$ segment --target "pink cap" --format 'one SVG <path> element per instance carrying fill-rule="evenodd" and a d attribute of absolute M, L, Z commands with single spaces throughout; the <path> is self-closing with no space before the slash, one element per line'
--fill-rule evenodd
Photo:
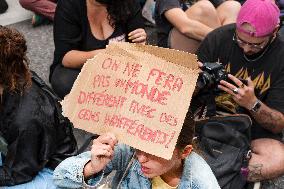
<path fill-rule="evenodd" d="M 271 34 L 279 23 L 280 10 L 274 2 L 273 0 L 247 0 L 242 6 L 238 15 L 236 23 L 238 30 L 240 30 L 252 36 L 259 37 L 267 36 L 267 35 Z M 249 24 L 253 27 L 255 31 L 247 31 L 242 28 L 243 23 L 247 23 Z"/>

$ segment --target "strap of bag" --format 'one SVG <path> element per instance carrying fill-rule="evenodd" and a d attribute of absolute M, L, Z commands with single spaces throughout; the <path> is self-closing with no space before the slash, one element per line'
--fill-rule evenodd
<path fill-rule="evenodd" d="M 136 152 L 134 152 L 129 163 L 128 164 L 126 169 L 121 179 L 120 180 L 119 185 L 118 183 L 117 189 L 119 189 L 123 180 L 128 173 L 128 172 L 130 169 L 135 159 Z"/>

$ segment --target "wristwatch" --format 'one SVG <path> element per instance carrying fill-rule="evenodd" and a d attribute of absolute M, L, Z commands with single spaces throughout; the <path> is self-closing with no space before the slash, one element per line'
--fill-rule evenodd
<path fill-rule="evenodd" d="M 261 105 L 261 101 L 257 99 L 257 100 L 254 104 L 250 110 L 251 111 L 255 113 L 258 112 L 259 108 L 260 110 Z"/>

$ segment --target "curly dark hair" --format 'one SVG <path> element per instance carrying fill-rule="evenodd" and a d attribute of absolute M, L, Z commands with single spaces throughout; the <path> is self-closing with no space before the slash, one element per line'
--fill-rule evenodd
<path fill-rule="evenodd" d="M 122 24 L 122 25 L 126 24 L 130 14 L 131 14 L 131 9 L 134 5 L 134 0 L 96 0 L 96 2 L 106 5 L 109 16 L 108 20 L 113 27 L 117 24 Z"/>
<path fill-rule="evenodd" d="M 0 85 L 6 90 L 12 92 L 23 92 L 27 87 L 31 85 L 31 74 L 28 67 L 28 60 L 26 54 L 27 48 L 26 41 L 23 35 L 17 31 L 17 30 L 2 26 L 0 26 Z"/>

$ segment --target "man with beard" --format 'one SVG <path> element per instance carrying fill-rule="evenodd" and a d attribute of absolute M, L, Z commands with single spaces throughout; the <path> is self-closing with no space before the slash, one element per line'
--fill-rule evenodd
<path fill-rule="evenodd" d="M 215 99 L 217 110 L 221 109 L 231 113 L 244 113 L 248 115 L 252 118 L 253 122 L 251 134 L 252 138 L 251 146 L 252 150 L 252 155 L 249 164 L 249 171 L 247 180 L 254 182 L 278 177 L 284 174 L 284 146 L 281 140 L 284 123 L 284 64 L 282 59 L 284 56 L 284 43 L 277 34 L 279 27 L 279 16 L 280 12 L 278 8 L 272 0 L 247 0 L 242 7 L 238 15 L 236 24 L 227 25 L 215 30 L 208 35 L 203 42 L 197 52 L 198 58 L 202 63 L 209 62 L 219 62 L 224 65 L 229 75 L 230 82 L 222 80 L 218 86 L 225 93 L 218 93 Z M 245 82 L 241 79 L 248 80 Z"/>

